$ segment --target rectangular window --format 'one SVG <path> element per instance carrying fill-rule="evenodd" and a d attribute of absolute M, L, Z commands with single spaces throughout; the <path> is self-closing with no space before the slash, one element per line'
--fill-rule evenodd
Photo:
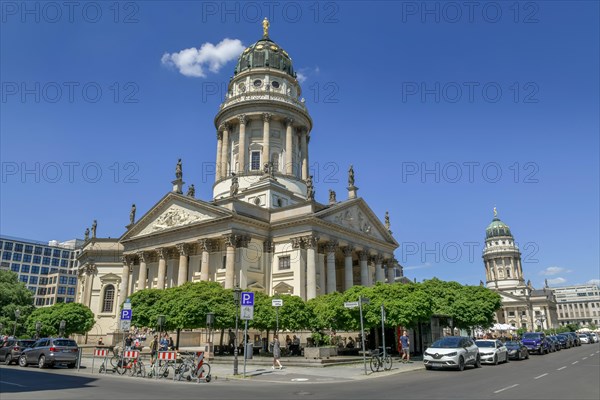
<path fill-rule="evenodd" d="M 509 311 L 508 314 L 510 317 L 514 317 L 515 316 L 515 312 L 513 311 Z"/>
<path fill-rule="evenodd" d="M 12 264 L 11 267 L 11 271 L 13 272 L 17 272 L 17 274 L 20 270 L 20 264 Z"/>
<path fill-rule="evenodd" d="M 57 297 L 57 301 L 55 302 L 60 303 L 64 303 L 64 297 Z"/>
<path fill-rule="evenodd" d="M 251 170 L 256 171 L 260 170 L 261 169 L 260 164 L 260 152 L 258 151 L 252 151 L 251 154 Z"/>
<path fill-rule="evenodd" d="M 56 293 L 61 294 L 63 295 L 66 294 L 66 287 L 62 286 L 59 286 L 58 288 L 58 292 Z"/>
<path fill-rule="evenodd" d="M 25 247 L 24 252 L 30 254 L 33 252 L 33 246 L 31 245 L 25 245 Z"/>
<path fill-rule="evenodd" d="M 41 262 L 41 256 L 37 255 L 33 257 L 33 263 L 38 264 L 42 263 Z"/>
<path fill-rule="evenodd" d="M 68 267 L 69 260 L 66 260 L 64 259 L 60 261 L 60 266 L 62 267 L 66 267 L 64 268 Z"/>
<path fill-rule="evenodd" d="M 36 305 L 38 306 L 42 306 L 44 303 L 44 299 L 42 298 L 38 298 L 36 301 Z"/>
<path fill-rule="evenodd" d="M 44 275 L 48 275 L 49 272 L 49 268 L 47 267 L 42 267 L 41 270 L 41 274 Z"/>
<path fill-rule="evenodd" d="M 42 248 L 40 247 L 35 247 L 34 254 L 39 255 L 43 254 L 42 253 Z"/>
<path fill-rule="evenodd" d="M 67 284 L 72 285 L 76 285 L 77 283 L 77 278 L 73 277 L 69 277 L 69 283 Z"/>
<path fill-rule="evenodd" d="M 51 263 L 52 266 L 59 266 L 60 260 L 57 258 L 52 258 Z"/>
<path fill-rule="evenodd" d="M 2 259 L 5 260 L 10 260 L 12 256 L 12 253 L 11 252 L 7 252 L 5 251 L 2 256 Z"/>
<path fill-rule="evenodd" d="M 290 260 L 291 260 L 290 256 L 281 256 L 278 258 L 279 262 L 279 270 L 284 270 L 289 269 L 291 268 L 291 264 Z"/>
<path fill-rule="evenodd" d="M 61 250 L 55 249 L 53 251 L 53 255 L 51 256 L 56 257 L 60 258 L 61 254 Z"/>
<path fill-rule="evenodd" d="M 50 257 L 52 254 L 52 249 L 48 248 L 44 248 L 44 256 L 46 256 Z"/>
<path fill-rule="evenodd" d="M 75 299 L 71 297 L 67 297 L 66 299 L 66 303 L 70 303 L 75 301 Z"/>
<path fill-rule="evenodd" d="M 24 283 L 28 283 L 28 276 L 24 275 L 21 275 L 20 277 L 20 281 Z"/>
<path fill-rule="evenodd" d="M 68 258 L 66 259 L 70 258 L 70 256 L 69 251 L 62 251 L 62 258 Z"/>
<path fill-rule="evenodd" d="M 39 274 L 40 267 L 38 266 L 33 265 L 31 268 L 31 273 L 34 274 Z"/>
<path fill-rule="evenodd" d="M 24 254 L 23 257 L 23 261 L 26 262 L 31 262 L 32 258 L 33 257 L 29 254 Z"/>
<path fill-rule="evenodd" d="M 50 271 L 50 273 L 54 273 L 58 272 L 58 268 L 51 268 Z"/>
<path fill-rule="evenodd" d="M 12 251 L 13 247 L 13 243 L 11 242 L 6 242 L 4 245 L 4 250 Z"/>
<path fill-rule="evenodd" d="M 22 254 L 20 253 L 13 253 L 13 261 L 21 261 L 22 257 Z"/>
<path fill-rule="evenodd" d="M 42 285 L 46 285 L 48 282 L 48 278 L 46 277 L 41 277 L 40 280 L 40 284 Z"/>
<path fill-rule="evenodd" d="M 67 284 L 68 278 L 69 277 L 64 276 L 60 276 L 59 279 L 59 284 Z"/>
<path fill-rule="evenodd" d="M 23 244 L 17 243 L 15 245 L 15 251 L 18 252 L 22 252 L 23 250 Z"/>
<path fill-rule="evenodd" d="M 32 284 L 37 284 L 38 282 L 38 277 L 36 276 L 30 276 L 30 280 L 29 283 Z"/>
<path fill-rule="evenodd" d="M 75 289 L 74 287 L 71 287 L 67 288 L 67 294 L 70 296 L 74 296 L 75 294 Z"/>
<path fill-rule="evenodd" d="M 43 257 L 42 261 L 42 265 L 50 265 L 50 257 Z"/>
<path fill-rule="evenodd" d="M 21 266 L 21 272 L 24 273 L 29 273 L 30 269 L 30 265 L 25 265 L 25 264 Z"/>

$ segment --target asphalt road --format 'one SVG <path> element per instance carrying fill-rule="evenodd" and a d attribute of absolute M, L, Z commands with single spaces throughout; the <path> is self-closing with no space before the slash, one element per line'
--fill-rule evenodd
<path fill-rule="evenodd" d="M 36 368 L 0 367 L 0 393 L 2 400 L 15 399 L 131 399 L 212 398 L 259 399 L 276 398 L 295 399 L 308 398 L 321 399 L 341 398 L 346 400 L 371 398 L 384 399 L 412 398 L 433 399 L 589 399 L 599 400 L 600 396 L 600 344 L 587 345 L 542 356 L 531 356 L 529 360 L 516 361 L 496 366 L 484 366 L 480 369 L 467 368 L 464 372 L 435 370 L 431 371 L 420 370 L 358 380 L 346 381 L 332 380 L 328 382 L 297 382 L 293 373 L 279 376 L 280 381 L 275 381 L 267 375 L 246 380 L 235 380 L 218 379 L 210 383 L 189 383 L 93 374 L 57 368 L 42 370 Z M 322 377 L 327 377 L 327 368 L 321 368 Z"/>

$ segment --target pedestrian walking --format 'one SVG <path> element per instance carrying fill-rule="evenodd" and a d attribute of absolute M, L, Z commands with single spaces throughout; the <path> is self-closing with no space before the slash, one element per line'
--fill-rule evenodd
<path fill-rule="evenodd" d="M 283 369 L 283 367 L 279 360 L 281 356 L 281 349 L 279 339 L 278 340 L 278 335 L 274 335 L 273 344 L 272 342 L 273 354 L 273 364 L 272 369 L 274 370 L 277 365 L 279 370 Z"/>
<path fill-rule="evenodd" d="M 133 340 L 131 334 L 129 334 L 125 340 L 125 350 L 131 350 L 131 348 Z"/>
<path fill-rule="evenodd" d="M 153 364 L 155 359 L 157 355 L 158 345 L 159 345 L 158 340 L 158 335 L 154 335 L 154 337 L 151 343 L 150 347 L 151 353 L 151 358 Z"/>
<path fill-rule="evenodd" d="M 401 361 L 406 362 L 410 362 L 410 340 L 408 334 L 409 333 L 405 330 L 400 338 L 400 340 L 402 347 L 402 352 L 403 352 L 402 356 Z"/>

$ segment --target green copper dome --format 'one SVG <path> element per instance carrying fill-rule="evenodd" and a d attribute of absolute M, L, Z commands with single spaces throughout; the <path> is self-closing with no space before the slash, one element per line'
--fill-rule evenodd
<path fill-rule="evenodd" d="M 512 236 L 509 226 L 504 223 L 496 216 L 486 229 L 486 238 L 489 238 L 505 236 Z"/>
<path fill-rule="evenodd" d="M 246 48 L 239 58 L 236 67 L 234 71 L 234 75 L 255 68 L 270 68 L 279 70 L 286 73 L 296 79 L 296 74 L 293 69 L 292 61 L 287 52 L 274 42 L 267 36 L 263 36 L 263 38 L 255 43 Z"/>

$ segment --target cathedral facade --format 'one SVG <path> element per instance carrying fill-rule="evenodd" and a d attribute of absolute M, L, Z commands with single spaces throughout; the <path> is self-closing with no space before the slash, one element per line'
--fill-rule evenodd
<path fill-rule="evenodd" d="M 498 217 L 495 208 L 493 220 L 486 229 L 486 237 L 483 257 L 486 274 L 486 287 L 495 291 L 502 297 L 502 307 L 496 313 L 496 319 L 498 323 L 511 325 L 517 329 L 522 328 L 532 331 L 539 329 L 548 329 L 558 327 L 558 318 L 556 301 L 553 293 L 546 284 L 544 288 L 539 290 L 534 289 L 530 281 L 525 282 L 521 261 L 521 254 L 508 225 L 504 224 Z"/>

